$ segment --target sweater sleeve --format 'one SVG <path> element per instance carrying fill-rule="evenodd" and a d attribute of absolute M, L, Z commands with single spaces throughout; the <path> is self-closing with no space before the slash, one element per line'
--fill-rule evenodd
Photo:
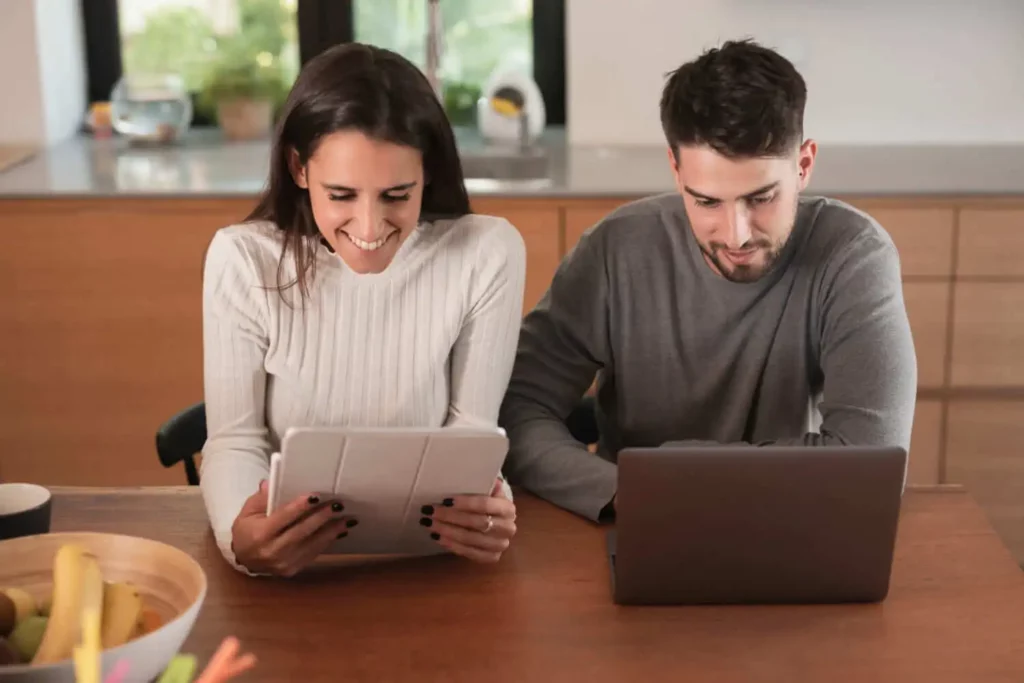
<path fill-rule="evenodd" d="M 268 347 L 266 291 L 259 286 L 258 271 L 244 248 L 244 234 L 234 228 L 220 231 L 214 236 L 207 253 L 204 267 L 203 302 L 204 388 L 208 438 L 203 449 L 200 484 L 205 505 L 218 547 L 226 559 L 238 570 L 249 573 L 236 562 L 232 546 L 232 525 L 247 498 L 257 491 L 261 480 L 268 478 L 270 446 L 264 414 L 266 382 L 264 363 Z"/>
<path fill-rule="evenodd" d="M 585 234 L 557 269 L 549 289 L 539 304 L 523 321 L 519 347 L 508 391 L 501 412 L 502 423 L 510 435 L 511 446 L 506 468 L 510 481 L 559 506 L 596 521 L 602 510 L 613 498 L 617 485 L 617 471 L 614 464 L 591 453 L 571 435 L 565 421 L 592 383 L 598 370 L 612 366 L 608 330 L 608 286 L 601 232 L 592 230 Z"/>
<path fill-rule="evenodd" d="M 468 313 L 451 352 L 450 398 L 446 426 L 497 426 L 500 407 L 512 369 L 522 315 L 526 265 L 525 244 L 518 230 L 506 221 L 501 221 L 500 226 L 490 230 L 481 239 L 474 272 Z M 503 480 L 503 490 L 507 498 L 512 499 L 512 492 Z"/>
<path fill-rule="evenodd" d="M 869 231 L 852 242 L 837 261 L 834 273 L 828 277 L 822 291 L 822 308 L 819 322 L 824 385 L 821 405 L 822 423 L 818 433 L 807 434 L 797 441 L 812 445 L 898 446 L 909 451 L 917 388 L 917 359 L 903 293 L 899 256 L 892 242 Z"/>

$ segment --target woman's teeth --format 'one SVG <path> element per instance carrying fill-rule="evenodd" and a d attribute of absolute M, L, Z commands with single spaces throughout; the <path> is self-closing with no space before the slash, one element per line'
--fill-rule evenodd
<path fill-rule="evenodd" d="M 364 251 L 374 251 L 382 247 L 387 241 L 390 235 L 388 235 L 372 242 L 367 242 L 356 237 L 346 233 L 346 235 L 353 244 Z"/>

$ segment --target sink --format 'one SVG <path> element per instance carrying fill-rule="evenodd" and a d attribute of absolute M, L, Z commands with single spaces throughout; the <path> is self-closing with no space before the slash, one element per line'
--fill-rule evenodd
<path fill-rule="evenodd" d="M 470 151 L 460 154 L 465 179 L 484 179 L 502 181 L 528 181 L 548 178 L 550 174 L 550 160 L 544 149 L 533 149 L 522 151 L 506 149 L 491 149 L 483 148 Z"/>

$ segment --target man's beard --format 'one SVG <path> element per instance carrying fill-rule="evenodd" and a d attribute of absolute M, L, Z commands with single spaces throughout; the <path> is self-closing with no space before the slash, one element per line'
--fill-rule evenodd
<path fill-rule="evenodd" d="M 775 243 L 767 239 L 761 239 L 753 242 L 746 246 L 755 247 L 764 254 L 764 264 L 759 267 L 751 265 L 734 264 L 732 270 L 727 269 L 723 260 L 719 257 L 718 252 L 727 249 L 725 244 L 718 242 L 711 242 L 708 246 L 698 243 L 702 252 L 724 278 L 733 282 L 742 283 L 749 283 L 757 281 L 772 271 L 777 264 L 780 256 L 796 229 L 799 210 L 799 193 L 793 199 L 790 229 L 782 239 Z"/>
<path fill-rule="evenodd" d="M 713 264 L 721 275 L 728 280 L 739 283 L 749 283 L 757 281 L 772 270 L 787 242 L 788 238 L 774 244 L 767 240 L 761 240 L 745 246 L 756 248 L 764 255 L 764 263 L 758 265 L 732 264 L 730 269 L 717 252 L 728 249 L 723 243 L 711 242 L 709 246 L 700 245 L 700 249 Z"/>

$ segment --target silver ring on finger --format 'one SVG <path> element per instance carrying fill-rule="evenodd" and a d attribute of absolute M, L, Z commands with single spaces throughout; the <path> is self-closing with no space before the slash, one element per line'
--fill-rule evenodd
<path fill-rule="evenodd" d="M 493 529 L 494 525 L 494 520 L 492 516 L 488 515 L 487 518 L 487 523 L 486 527 L 482 531 L 482 533 L 487 534 Z"/>

